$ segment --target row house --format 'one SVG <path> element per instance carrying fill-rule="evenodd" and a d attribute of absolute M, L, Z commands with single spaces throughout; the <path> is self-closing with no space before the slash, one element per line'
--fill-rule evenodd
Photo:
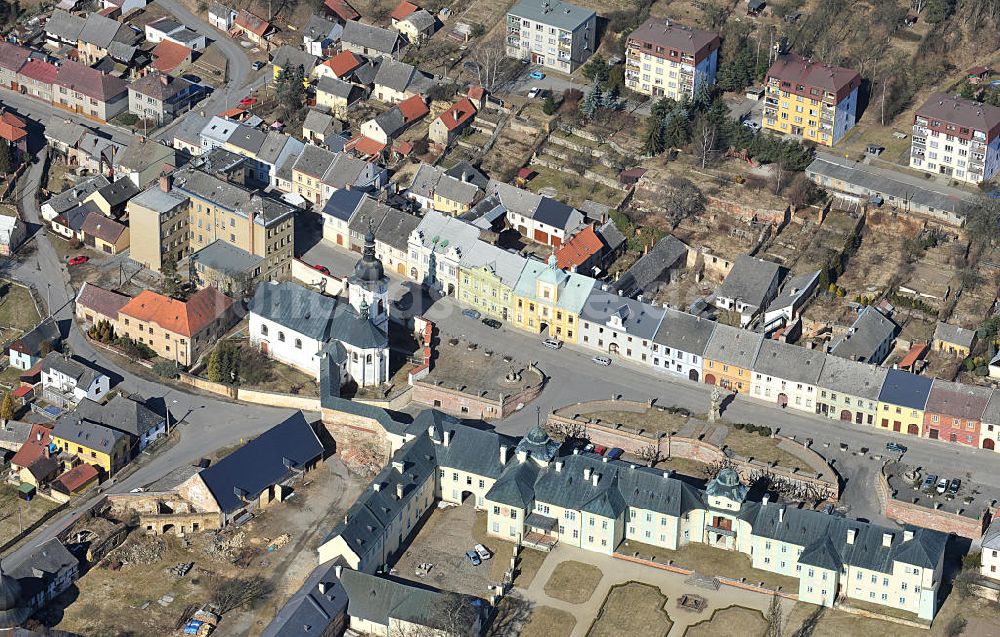
<path fill-rule="evenodd" d="M 714 85 L 718 63 L 718 56 L 721 40 L 717 34 L 677 24 L 667 19 L 650 18 L 627 37 L 626 52 L 625 84 L 629 89 L 656 98 L 665 97 L 680 101 L 693 98 L 699 87 Z"/>
<path fill-rule="evenodd" d="M 750 393 L 753 366 L 763 341 L 763 335 L 720 323 L 714 330 L 705 350 L 704 357 L 703 378 L 705 384 L 716 385 L 735 393 Z"/>
<path fill-rule="evenodd" d="M 66 60 L 59 65 L 53 85 L 53 104 L 65 110 L 105 122 L 128 109 L 128 93 L 126 83 L 120 79 L 74 61 Z"/>
<path fill-rule="evenodd" d="M 861 75 L 854 70 L 825 64 L 790 53 L 780 54 L 767 73 L 765 80 L 765 101 L 762 125 L 765 130 L 791 135 L 825 146 L 834 146 L 856 123 Z"/>
<path fill-rule="evenodd" d="M 665 314 L 664 309 L 629 298 L 620 296 L 601 287 L 593 287 L 580 313 L 580 342 L 593 348 L 644 365 L 651 364 L 653 357 L 653 339 Z"/>
<path fill-rule="evenodd" d="M 365 192 L 372 192 L 378 190 L 387 182 L 388 176 L 386 169 L 374 163 L 355 158 L 343 152 L 335 153 L 311 144 L 306 144 L 294 162 L 291 173 L 293 190 L 316 208 L 322 208 L 335 191 L 343 189 L 359 190 Z"/>
<path fill-rule="evenodd" d="M 914 113 L 909 167 L 925 172 L 944 175 L 949 178 L 972 184 L 978 184 L 990 180 L 1000 168 L 1000 108 L 992 105 L 941 93 L 935 93 Z"/>
<path fill-rule="evenodd" d="M 980 443 L 983 415 L 992 394 L 992 389 L 935 379 L 927 399 L 922 432 L 923 437 L 935 440 L 942 440 L 979 448 Z"/>
<path fill-rule="evenodd" d="M 459 278 L 460 262 L 475 246 L 480 237 L 480 229 L 454 217 L 431 210 L 426 213 L 409 238 L 409 278 L 421 282 L 433 279 L 443 292 L 449 295 L 456 294 L 459 287 Z"/>
<path fill-rule="evenodd" d="M 716 327 L 716 322 L 676 310 L 667 308 L 653 337 L 652 352 L 652 365 L 654 370 L 662 370 L 675 376 L 697 382 L 701 382 L 704 366 L 704 357 L 708 344 Z"/>
<path fill-rule="evenodd" d="M 932 379 L 893 369 L 889 369 L 879 394 L 877 422 L 879 428 L 909 435 L 920 436 L 924 426 L 925 409 L 932 384 Z"/>
<path fill-rule="evenodd" d="M 462 172 L 446 171 L 442 168 L 421 162 L 409 187 L 405 190 L 404 195 L 418 203 L 422 210 L 434 210 L 449 214 L 458 215 L 468 212 L 482 199 L 484 192 L 475 182 L 475 176 L 470 172 Z"/>
<path fill-rule="evenodd" d="M 478 239 L 462 257 L 459 264 L 460 272 L 460 279 L 458 287 L 458 297 L 462 303 L 476 309 L 485 315 L 507 322 L 512 315 L 515 287 L 527 262 L 525 258 Z"/>
<path fill-rule="evenodd" d="M 817 410 L 818 380 L 827 357 L 822 351 L 812 350 L 770 339 L 766 339 L 762 342 L 753 364 L 754 375 L 751 385 L 751 395 L 767 402 L 774 402 L 783 409 L 787 407 L 800 411 L 815 414 Z"/>
<path fill-rule="evenodd" d="M 597 283 L 592 279 L 577 273 L 568 273 L 558 268 L 555 255 L 550 255 L 547 265 L 535 260 L 528 260 L 522 272 L 514 291 L 514 325 L 520 329 L 558 339 L 570 343 L 578 343 L 580 338 L 580 318 L 591 292 Z"/>
<path fill-rule="evenodd" d="M 887 374 L 886 368 L 828 355 L 818 380 L 817 413 L 829 418 L 859 425 L 874 426 L 878 411 L 879 395 Z"/>

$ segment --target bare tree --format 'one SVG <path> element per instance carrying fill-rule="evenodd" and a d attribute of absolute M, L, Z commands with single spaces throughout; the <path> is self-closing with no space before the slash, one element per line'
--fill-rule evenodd
<path fill-rule="evenodd" d="M 478 637 L 481 617 L 478 607 L 473 605 L 473 598 L 452 592 L 444 592 L 438 599 L 431 609 L 427 609 L 427 624 L 407 623 L 403 624 L 396 622 L 391 624 L 389 633 L 391 637 L 441 637 L 445 634 L 449 637 Z"/>
<path fill-rule="evenodd" d="M 650 443 L 635 451 L 637 457 L 651 467 L 655 465 L 662 458 L 659 447 L 656 443 Z"/>
<path fill-rule="evenodd" d="M 214 591 L 213 601 L 222 615 L 239 607 L 251 607 L 257 602 L 269 596 L 273 591 L 273 587 L 270 581 L 258 575 L 242 578 L 229 578 L 218 576 L 212 578 L 210 589 Z"/>
<path fill-rule="evenodd" d="M 705 210 L 705 199 L 703 193 L 690 180 L 680 177 L 674 177 L 669 179 L 662 193 L 662 209 L 672 228 L 676 228 L 678 224 L 685 219 L 697 215 Z"/>
<path fill-rule="evenodd" d="M 765 637 L 782 637 L 783 633 L 783 615 L 781 606 L 777 594 L 773 594 L 766 616 L 767 625 Z"/>
<path fill-rule="evenodd" d="M 716 142 L 717 136 L 717 129 L 706 117 L 701 119 L 694 132 L 693 145 L 695 156 L 703 169 L 717 156 Z"/>
<path fill-rule="evenodd" d="M 515 637 L 520 634 L 524 626 L 528 623 L 532 610 L 532 604 L 525 599 L 517 592 L 512 590 L 502 598 L 496 607 L 494 616 L 486 633 L 486 637 Z"/>
<path fill-rule="evenodd" d="M 506 59 L 506 54 L 504 42 L 500 37 L 495 37 L 483 43 L 477 47 L 472 57 L 476 65 L 478 83 L 488 91 L 492 91 L 499 82 Z"/>

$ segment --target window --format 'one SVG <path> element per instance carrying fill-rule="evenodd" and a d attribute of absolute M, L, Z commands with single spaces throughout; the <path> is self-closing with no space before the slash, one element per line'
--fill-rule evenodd
<path fill-rule="evenodd" d="M 283 331 L 279 331 L 278 336 L 279 343 L 280 342 L 285 342 L 285 336 Z"/>
<path fill-rule="evenodd" d="M 264 336 L 268 336 L 268 329 L 267 325 L 263 324 L 262 324 L 260 328 L 260 334 Z"/>
<path fill-rule="evenodd" d="M 494 515 L 500 515 L 500 508 L 499 506 L 495 506 L 494 505 L 493 510 Z"/>
<path fill-rule="evenodd" d="M 302 349 L 302 341 L 300 338 L 296 338 L 294 342 L 294 345 L 296 349 Z"/>

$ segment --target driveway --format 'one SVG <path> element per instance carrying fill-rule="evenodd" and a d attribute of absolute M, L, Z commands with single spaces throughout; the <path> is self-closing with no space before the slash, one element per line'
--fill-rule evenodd
<path fill-rule="evenodd" d="M 503 86 L 501 90 L 520 95 L 526 95 L 532 87 L 536 87 L 549 90 L 555 96 L 559 96 L 566 90 L 572 88 L 585 92 L 590 89 L 590 84 L 581 82 L 571 77 L 542 68 L 535 65 L 525 64 L 520 74 L 511 82 Z M 536 70 L 546 74 L 542 80 L 536 80 L 529 77 L 529 73 Z"/>

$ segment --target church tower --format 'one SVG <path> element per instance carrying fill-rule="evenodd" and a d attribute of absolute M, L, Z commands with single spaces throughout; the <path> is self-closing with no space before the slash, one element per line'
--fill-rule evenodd
<path fill-rule="evenodd" d="M 377 257 L 375 253 L 375 239 L 373 227 L 369 226 L 362 256 L 355 265 L 354 272 L 348 279 L 348 299 L 350 304 L 362 316 L 367 315 L 374 325 L 387 330 L 388 314 L 388 279 L 385 274 L 383 264 Z"/>

